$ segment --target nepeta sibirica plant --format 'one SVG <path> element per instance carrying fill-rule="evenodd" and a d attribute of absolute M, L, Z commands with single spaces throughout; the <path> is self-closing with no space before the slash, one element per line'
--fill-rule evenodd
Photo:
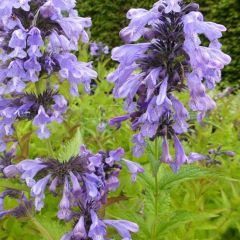
<path fill-rule="evenodd" d="M 221 69 L 231 61 L 230 57 L 221 51 L 221 45 L 218 39 L 222 36 L 222 32 L 227 30 L 224 26 L 211 22 L 206 22 L 196 3 L 186 4 L 180 0 L 160 1 L 155 3 L 152 9 L 148 10 L 142 9 L 130 9 L 126 17 L 131 20 L 129 26 L 121 30 L 120 35 L 126 44 L 112 50 L 112 59 L 120 63 L 116 71 L 108 75 L 108 80 L 116 85 L 113 92 L 115 98 L 126 98 L 124 108 L 129 114 L 111 119 L 110 124 L 120 126 L 122 121 L 130 119 L 132 130 L 136 132 L 132 140 L 135 144 L 134 151 L 135 156 L 140 157 L 144 151 L 147 138 L 153 140 L 159 137 L 163 139 L 161 161 L 169 164 L 176 173 L 183 163 L 189 163 L 195 160 L 187 156 L 179 139 L 179 135 L 188 132 L 189 113 L 184 105 L 178 98 L 179 92 L 188 91 L 190 96 L 189 106 L 192 111 L 197 112 L 197 121 L 202 122 L 206 113 L 215 107 L 215 101 L 206 93 L 207 89 L 212 90 L 221 79 Z M 169 145 L 169 139 L 173 140 L 175 151 L 175 160 L 170 156 Z M 140 40 L 140 43 L 132 43 Z M 203 46 L 202 39 L 205 38 Z"/>
<path fill-rule="evenodd" d="M 69 85 L 69 91 L 72 96 L 79 97 L 79 84 L 83 85 L 84 90 L 87 94 L 91 94 L 91 81 L 97 78 L 97 74 L 93 69 L 91 62 L 80 62 L 77 57 L 79 49 L 79 42 L 87 43 L 89 39 L 86 29 L 91 26 L 91 19 L 79 17 L 75 9 L 75 0 L 33 0 L 19 1 L 13 0 L 7 1 L 3 0 L 0 7 L 0 147 L 1 153 L 0 160 L 0 180 L 7 182 L 0 196 L 0 220 L 13 216 L 19 218 L 27 218 L 35 222 L 33 207 L 38 212 L 42 210 L 48 193 L 52 193 L 54 197 L 59 198 L 58 209 L 55 215 L 59 220 L 67 222 L 74 227 L 71 231 L 62 236 L 61 240 L 93 240 L 108 239 L 107 227 L 114 227 L 123 239 L 131 239 L 131 232 L 138 232 L 138 224 L 125 220 L 106 220 L 100 213 L 101 208 L 106 204 L 109 193 L 116 190 L 119 186 L 119 176 L 123 161 L 132 175 L 132 182 L 136 181 L 137 174 L 143 172 L 143 168 L 138 164 L 122 158 L 125 152 L 122 148 L 106 151 L 101 150 L 97 154 L 93 154 L 82 145 L 79 150 L 80 142 L 79 131 L 73 145 L 78 149 L 69 157 L 60 159 L 54 151 L 49 140 L 45 140 L 50 147 L 49 155 L 32 159 L 16 155 L 17 140 L 22 153 L 21 137 L 18 136 L 18 122 L 23 121 L 29 121 L 34 125 L 38 127 L 37 134 L 40 139 L 46 139 L 50 137 L 50 131 L 47 124 L 54 122 L 61 123 L 68 120 L 65 114 L 72 105 L 67 100 L 77 99 L 62 95 L 62 88 Z M 17 200 L 18 204 L 16 207 L 8 206 L 9 199 Z M 50 240 L 48 233 L 43 229 L 43 236 Z M 36 227 L 42 234 L 42 229 L 37 222 Z M 14 143 L 9 151 L 10 143 L 13 139 Z M 67 85 L 62 85 L 64 80 L 68 81 Z M 14 188 L 16 181 L 20 186 Z M 102 51 L 107 52 L 105 46 Z"/>
<path fill-rule="evenodd" d="M 4 138 L 13 134 L 14 130 L 13 124 L 17 121 L 22 119 L 31 120 L 39 128 L 37 133 L 40 138 L 48 138 L 50 133 L 46 126 L 53 121 L 62 122 L 62 115 L 67 111 L 67 100 L 56 91 L 51 79 L 54 76 L 58 78 L 60 82 L 67 78 L 70 85 L 70 92 L 74 97 L 79 95 L 78 85 L 83 84 L 85 91 L 90 94 L 90 87 L 91 81 L 97 77 L 97 73 L 92 69 L 91 63 L 80 62 L 74 54 L 78 49 L 79 39 L 84 43 L 88 42 L 89 38 L 85 29 L 91 27 L 91 19 L 79 17 L 75 9 L 75 1 L 47 0 L 18 1 L 12 0 L 8 1 L 2 0 L 0 8 L 0 99 L 0 114 L 1 118 L 0 123 L 1 128 L 0 133 L 1 150 L 5 149 Z M 36 93 L 26 92 L 30 84 L 36 84 Z M 44 91 L 40 91 L 40 85 L 46 84 Z"/>
<path fill-rule="evenodd" d="M 69 221 L 74 219 L 76 223 L 72 231 L 63 236 L 62 239 L 67 240 L 75 239 L 78 240 L 91 239 L 96 240 L 101 239 L 105 239 L 107 232 L 106 230 L 108 226 L 115 228 L 124 239 L 131 239 L 130 232 L 134 232 L 138 231 L 138 226 L 134 223 L 123 220 L 106 220 L 98 218 L 98 213 L 102 205 L 106 203 L 108 193 L 117 189 L 119 185 L 118 177 L 122 167 L 120 160 L 121 160 L 125 151 L 121 148 L 108 152 L 100 151 L 96 154 L 93 154 L 82 145 L 78 156 L 73 156 L 67 161 L 63 162 L 56 159 L 50 158 L 30 160 L 25 160 L 15 165 L 10 165 L 4 168 L 3 172 L 5 176 L 10 178 L 18 176 L 31 188 L 31 195 L 35 200 L 35 210 L 40 211 L 44 206 L 45 191 L 49 190 L 54 196 L 61 195 L 62 198 L 59 204 L 59 210 L 57 215 L 60 220 Z M 129 170 L 132 175 L 132 181 L 134 182 L 138 173 L 143 172 L 143 169 L 136 163 L 123 159 Z M 2 201 L 8 192 L 2 192 Z M 0 216 L 7 215 L 6 211 L 1 211 Z"/>

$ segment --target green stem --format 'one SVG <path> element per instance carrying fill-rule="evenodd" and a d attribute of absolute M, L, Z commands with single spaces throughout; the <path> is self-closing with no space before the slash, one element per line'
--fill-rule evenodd
<path fill-rule="evenodd" d="M 154 197 L 154 219 L 152 227 L 151 238 L 152 240 L 156 240 L 157 238 L 157 234 L 156 227 L 158 223 L 159 219 L 158 218 L 158 213 L 159 209 L 158 204 L 159 191 L 158 180 L 158 174 L 156 173 L 154 177 L 155 186 Z M 155 159 L 158 160 L 159 160 L 158 143 L 158 139 L 155 139 L 155 153 L 154 151 Z"/>
<path fill-rule="evenodd" d="M 30 216 L 31 220 L 37 229 L 41 234 L 44 238 L 44 239 L 49 240 L 54 240 L 47 230 L 43 227 L 41 223 L 37 221 L 37 219 L 32 216 L 31 217 Z"/>
<path fill-rule="evenodd" d="M 51 157 L 54 157 L 55 154 L 54 153 L 50 139 L 48 138 L 46 141 L 48 149 L 48 151 Z"/>

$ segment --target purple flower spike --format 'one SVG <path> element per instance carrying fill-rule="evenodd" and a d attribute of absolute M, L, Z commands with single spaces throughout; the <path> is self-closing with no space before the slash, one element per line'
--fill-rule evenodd
<path fill-rule="evenodd" d="M 181 0 L 156 1 L 151 10 L 139 9 L 130 9 L 126 15 L 130 21 L 129 25 L 120 31 L 120 35 L 126 44 L 112 49 L 112 59 L 120 63 L 118 68 L 107 77 L 108 81 L 115 84 L 113 91 L 114 98 L 125 98 L 124 108 L 126 115 L 110 119 L 110 125 L 120 128 L 123 121 L 130 120 L 132 130 L 137 133 L 132 136 L 133 152 L 136 157 L 140 157 L 143 153 L 146 146 L 146 139 L 154 140 L 159 137 L 163 139 L 162 161 L 171 165 L 173 170 L 177 172 L 182 164 L 186 162 L 187 158 L 177 135 L 188 132 L 189 113 L 183 104 L 176 98 L 177 94 L 187 90 L 190 96 L 189 107 L 196 112 L 197 119 L 201 124 L 207 112 L 211 111 L 216 105 L 214 101 L 207 93 L 206 88 L 213 89 L 221 79 L 221 70 L 232 61 L 230 57 L 221 51 L 221 46 L 219 39 L 226 30 L 225 26 L 210 22 L 205 22 L 203 16 L 199 11 L 199 5 L 194 3 L 186 4 Z M 170 155 L 168 145 L 169 140 L 174 142 L 176 153 L 175 162 Z M 201 33 L 209 40 L 209 46 L 202 46 L 200 38 Z"/>
<path fill-rule="evenodd" d="M 128 221 L 120 220 L 104 220 L 99 218 L 98 214 L 103 204 L 106 204 L 108 195 L 110 191 L 115 191 L 119 185 L 119 181 L 118 177 L 122 168 L 121 162 L 124 152 L 122 148 L 106 152 L 102 151 L 94 154 L 82 145 L 79 153 L 64 162 L 51 158 L 38 158 L 34 160 L 25 160 L 15 165 L 11 165 L 5 168 L 6 173 L 10 176 L 21 175 L 21 179 L 25 180 L 28 187 L 31 188 L 31 195 L 35 201 L 35 210 L 40 211 L 44 206 L 45 191 L 49 190 L 55 196 L 62 194 L 57 217 L 66 222 L 73 220 L 75 223 L 73 230 L 64 235 L 61 240 L 81 239 L 86 239 L 90 238 L 94 240 L 105 239 L 107 232 L 107 224 L 116 228 L 120 235 L 127 239 L 131 239 L 130 232 L 136 232 L 138 229 L 137 225 Z M 138 173 L 143 172 L 143 168 L 140 165 L 124 159 L 124 161 L 132 174 L 132 180 L 135 181 Z M 12 212 L 3 211 L 3 199 L 6 196 L 0 193 L 0 217 L 11 214 Z M 41 118 L 36 120 L 40 125 L 42 122 Z"/>
<path fill-rule="evenodd" d="M 136 182 L 137 174 L 139 173 L 143 173 L 144 171 L 143 167 L 141 167 L 141 165 L 137 163 L 124 159 L 123 160 L 126 164 L 128 168 L 132 175 L 132 182 Z"/>
<path fill-rule="evenodd" d="M 74 9 L 76 4 L 76 0 L 12 0 L 8 2 L 6 0 L 2 0 L 0 5 L 0 27 L 1 31 L 0 44 L 0 97 L 1 95 L 0 124 L 1 128 L 0 135 L 0 151 L 4 151 L 6 147 L 4 140 L 7 136 L 13 135 L 15 129 L 13 126 L 16 121 L 25 120 L 32 121 L 34 118 L 34 125 L 39 120 L 38 111 L 41 104 L 49 118 L 46 123 L 37 124 L 39 127 L 37 133 L 41 139 L 47 138 L 51 135 L 46 124 L 55 121 L 62 124 L 67 108 L 67 102 L 65 98 L 53 90 L 51 75 L 59 75 L 59 82 L 66 79 L 70 84 L 70 93 L 75 96 L 79 96 L 79 85 L 82 84 L 86 93 L 91 94 L 91 84 L 93 80 L 97 78 L 97 72 L 93 70 L 92 62 L 79 62 L 75 54 L 79 49 L 79 39 L 83 42 L 88 42 L 89 38 L 88 34 L 86 30 L 91 27 L 91 18 L 78 17 L 78 12 Z M 33 89 L 28 86 L 44 78 L 46 81 L 46 90 L 39 94 L 25 93 L 24 89 Z M 104 47 L 105 54 L 109 50 Z"/>

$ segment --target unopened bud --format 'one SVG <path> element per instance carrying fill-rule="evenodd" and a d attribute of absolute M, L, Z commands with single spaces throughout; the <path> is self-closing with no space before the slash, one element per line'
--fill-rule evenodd
<path fill-rule="evenodd" d="M 11 178 L 15 177 L 18 172 L 18 170 L 16 166 L 14 165 L 9 165 L 11 166 L 6 166 L 8 167 L 4 168 L 3 172 L 4 174 L 7 178 Z"/>

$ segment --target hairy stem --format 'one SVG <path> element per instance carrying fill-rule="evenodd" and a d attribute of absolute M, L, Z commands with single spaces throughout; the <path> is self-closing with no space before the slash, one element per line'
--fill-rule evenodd
<path fill-rule="evenodd" d="M 151 238 L 152 240 L 156 240 L 157 238 L 157 231 L 156 227 L 158 223 L 159 219 L 158 218 L 158 209 L 159 211 L 158 202 L 159 193 L 158 178 L 158 173 L 156 173 L 154 177 L 155 186 L 154 197 L 154 220 L 152 226 L 151 234 Z M 154 152 L 155 160 L 158 161 L 159 161 L 159 154 L 158 147 L 159 147 L 158 143 L 158 139 L 155 139 L 155 145 Z"/>
<path fill-rule="evenodd" d="M 48 151 L 50 156 L 54 158 L 55 153 L 54 155 L 54 153 L 50 139 L 49 138 L 46 140 Z"/>
<path fill-rule="evenodd" d="M 54 239 L 44 227 L 38 220 L 37 222 L 37 219 L 32 216 L 30 216 L 31 220 L 35 226 L 36 228 L 41 234 L 44 238 L 44 239 L 49 240 L 54 240 Z"/>

